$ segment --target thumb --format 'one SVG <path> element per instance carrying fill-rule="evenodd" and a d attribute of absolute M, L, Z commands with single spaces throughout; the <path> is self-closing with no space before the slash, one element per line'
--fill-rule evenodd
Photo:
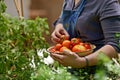
<path fill-rule="evenodd" d="M 74 53 L 69 50 L 65 50 L 64 49 L 63 54 L 68 55 L 70 55 Z"/>

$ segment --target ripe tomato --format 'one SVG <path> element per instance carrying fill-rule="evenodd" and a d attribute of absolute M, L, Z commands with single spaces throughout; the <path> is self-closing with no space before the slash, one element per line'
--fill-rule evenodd
<path fill-rule="evenodd" d="M 82 41 L 78 38 L 72 38 L 71 41 L 71 43 L 73 46 L 78 44 Z"/>
<path fill-rule="evenodd" d="M 62 46 L 63 45 L 59 43 L 55 45 L 55 50 L 59 50 Z"/>
<path fill-rule="evenodd" d="M 62 46 L 64 46 L 68 48 L 69 48 L 71 43 L 70 40 L 65 40 L 62 42 Z"/>
<path fill-rule="evenodd" d="M 80 45 L 75 45 L 72 49 L 73 52 L 81 52 L 86 51 L 86 48 L 84 46 Z"/>
<path fill-rule="evenodd" d="M 56 51 L 55 48 L 56 47 L 53 47 L 49 49 L 49 52 L 54 53 Z"/>
<path fill-rule="evenodd" d="M 70 38 L 68 36 L 62 35 L 60 38 L 60 42 L 61 44 L 64 40 L 68 40 Z"/>
<path fill-rule="evenodd" d="M 60 52 L 63 52 L 64 50 L 71 51 L 70 49 L 64 46 L 60 48 Z"/>
<path fill-rule="evenodd" d="M 72 50 L 73 46 L 74 45 L 70 44 L 69 49 Z"/>
<path fill-rule="evenodd" d="M 86 44 L 82 42 L 81 42 L 78 44 L 84 46 Z"/>
<path fill-rule="evenodd" d="M 85 43 L 84 45 L 86 48 L 87 49 L 91 49 L 91 47 L 89 43 Z"/>

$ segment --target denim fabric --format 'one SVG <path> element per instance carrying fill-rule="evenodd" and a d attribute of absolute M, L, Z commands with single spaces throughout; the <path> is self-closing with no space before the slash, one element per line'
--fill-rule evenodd
<path fill-rule="evenodd" d="M 62 23 L 64 27 L 67 31 L 69 33 L 70 37 L 71 38 L 75 37 L 75 30 L 74 32 L 75 28 L 78 18 L 82 12 L 84 8 L 86 1 L 87 0 L 81 0 L 81 3 L 77 10 L 65 10 L 63 9 L 61 17 L 63 22 L 64 23 Z"/>

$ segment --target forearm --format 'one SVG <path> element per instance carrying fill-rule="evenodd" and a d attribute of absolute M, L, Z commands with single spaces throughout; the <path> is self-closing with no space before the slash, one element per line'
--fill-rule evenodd
<path fill-rule="evenodd" d="M 92 66 L 97 65 L 98 61 L 98 59 L 100 52 L 102 52 L 107 56 L 110 58 L 117 58 L 118 56 L 118 54 L 113 47 L 109 45 L 106 45 L 104 46 L 100 49 L 92 54 L 85 57 L 87 58 L 89 62 L 89 66 Z"/>

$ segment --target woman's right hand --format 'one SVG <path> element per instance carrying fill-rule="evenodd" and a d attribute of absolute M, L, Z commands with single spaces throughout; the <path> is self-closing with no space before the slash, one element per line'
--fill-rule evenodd
<path fill-rule="evenodd" d="M 68 37 L 69 37 L 69 35 L 65 29 L 64 28 L 62 24 L 57 24 L 55 27 L 55 28 L 52 34 L 51 35 L 51 39 L 53 43 L 59 43 L 60 41 L 61 36 L 64 35 Z"/>

